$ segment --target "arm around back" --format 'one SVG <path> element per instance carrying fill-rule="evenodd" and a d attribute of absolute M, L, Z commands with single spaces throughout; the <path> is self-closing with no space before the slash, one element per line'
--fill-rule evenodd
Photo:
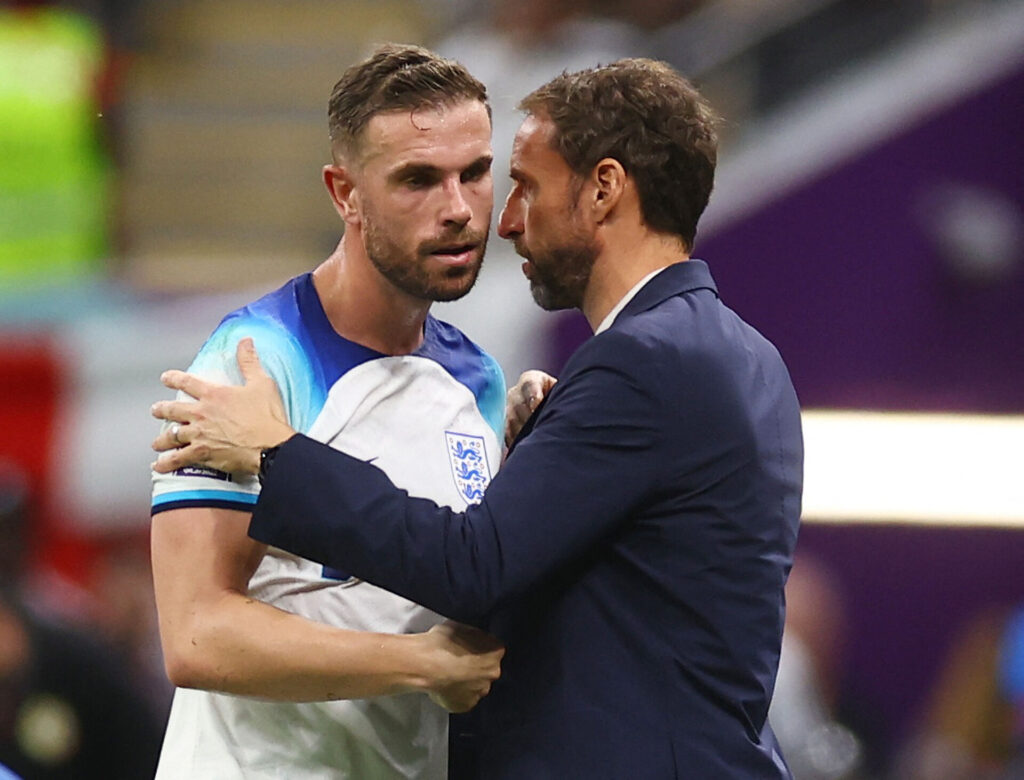
<path fill-rule="evenodd" d="M 489 486 L 482 502 L 459 513 L 398 490 L 379 469 L 299 435 L 282 445 L 269 472 L 249 530 L 254 538 L 353 574 L 456 619 L 476 623 L 500 605 L 541 582 L 627 521 L 658 478 L 648 458 L 662 439 L 660 399 L 652 392 L 654 370 L 637 355 L 637 343 L 609 332 L 598 349 L 585 350 L 567 368 L 566 376 L 554 386 L 533 430 L 518 445 Z"/>
<path fill-rule="evenodd" d="M 468 709 L 485 693 L 498 671 L 502 649 L 483 633 L 446 623 L 424 634 L 394 635 L 344 630 L 311 621 L 247 596 L 247 584 L 266 548 L 245 536 L 250 515 L 241 511 L 213 508 L 190 508 L 160 512 L 153 517 L 152 538 L 153 570 L 161 637 L 168 675 L 175 685 L 278 700 L 309 701 L 368 697 L 414 691 L 426 692 L 453 711 Z"/>

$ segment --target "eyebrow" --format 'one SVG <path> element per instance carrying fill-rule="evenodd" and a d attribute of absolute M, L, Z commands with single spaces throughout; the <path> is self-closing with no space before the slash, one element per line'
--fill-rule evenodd
<path fill-rule="evenodd" d="M 419 163 L 411 162 L 399 166 L 388 174 L 387 179 L 394 181 L 400 181 L 419 176 L 438 178 L 443 174 L 443 170 L 437 166 L 427 163 Z M 493 161 L 492 155 L 487 154 L 481 156 L 459 171 L 459 174 L 483 172 L 490 168 Z"/>
<path fill-rule="evenodd" d="M 515 166 L 510 167 L 509 176 L 514 182 L 527 184 L 531 184 L 533 180 L 530 176 L 520 169 Z"/>
<path fill-rule="evenodd" d="M 438 167 L 430 164 L 420 163 L 406 163 L 389 172 L 387 179 L 394 181 L 401 181 L 412 178 L 425 176 L 435 178 L 442 172 Z"/>
<path fill-rule="evenodd" d="M 479 157 L 463 170 L 462 173 L 483 173 L 490 169 L 493 162 L 493 155 L 487 154 Z"/>

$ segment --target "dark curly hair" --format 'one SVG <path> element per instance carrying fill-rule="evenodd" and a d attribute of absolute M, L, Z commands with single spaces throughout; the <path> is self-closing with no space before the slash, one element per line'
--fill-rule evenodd
<path fill-rule="evenodd" d="M 710 198 L 717 158 L 716 115 L 691 83 L 665 63 L 636 57 L 572 73 L 565 72 L 525 97 L 518 107 L 529 114 L 551 120 L 555 128 L 551 143 L 577 176 L 586 176 L 601 159 L 613 158 L 619 161 L 637 185 L 643 218 L 651 229 L 679 236 L 688 251 L 692 250 L 697 223 Z"/>
<path fill-rule="evenodd" d="M 358 152 L 362 131 L 377 113 L 404 110 L 410 111 L 429 106 L 450 106 L 465 100 L 477 100 L 484 104 L 490 116 L 486 87 L 457 62 L 443 58 L 422 47 L 410 45 L 386 44 L 379 47 L 366 59 L 349 67 L 333 88 L 328 105 L 328 124 L 332 150 L 337 155 Z"/>

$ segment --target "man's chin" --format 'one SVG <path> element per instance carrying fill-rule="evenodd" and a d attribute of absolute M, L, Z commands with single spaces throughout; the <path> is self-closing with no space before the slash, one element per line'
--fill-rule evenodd
<path fill-rule="evenodd" d="M 549 288 L 541 284 L 531 280 L 530 287 L 531 294 L 536 304 L 545 311 L 558 311 L 576 308 L 575 304 L 566 300 L 564 296 L 560 296 Z"/>
<path fill-rule="evenodd" d="M 440 303 L 456 301 L 467 295 L 475 285 L 479 275 L 480 265 L 470 268 L 462 269 L 464 273 L 450 275 L 440 283 L 433 286 L 429 296 L 432 301 Z"/>

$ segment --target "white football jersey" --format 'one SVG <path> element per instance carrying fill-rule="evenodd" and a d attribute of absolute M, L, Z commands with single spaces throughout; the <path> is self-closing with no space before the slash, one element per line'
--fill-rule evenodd
<path fill-rule="evenodd" d="M 479 500 L 501 458 L 505 384 L 497 363 L 455 328 L 428 316 L 423 345 L 410 355 L 386 356 L 342 338 L 333 330 L 321 306 L 309 273 L 225 318 L 194 360 L 189 371 L 219 382 L 241 383 L 234 352 L 241 337 L 252 336 L 263 366 L 279 386 L 293 428 L 380 467 L 395 484 L 412 494 L 460 510 Z M 231 778 L 445 778 L 447 769 L 447 713 L 422 694 L 317 703 L 280 703 L 212 692 L 177 689 L 156 777 L 227 780 Z M 438 614 L 348 575 L 271 547 L 248 584 L 250 595 L 285 610 L 337 627 L 395 633 L 424 631 L 441 619 Z M 258 496 L 258 481 L 201 468 L 186 468 L 169 475 L 154 475 L 153 513 L 181 507 L 221 507 L 250 511 Z"/>

